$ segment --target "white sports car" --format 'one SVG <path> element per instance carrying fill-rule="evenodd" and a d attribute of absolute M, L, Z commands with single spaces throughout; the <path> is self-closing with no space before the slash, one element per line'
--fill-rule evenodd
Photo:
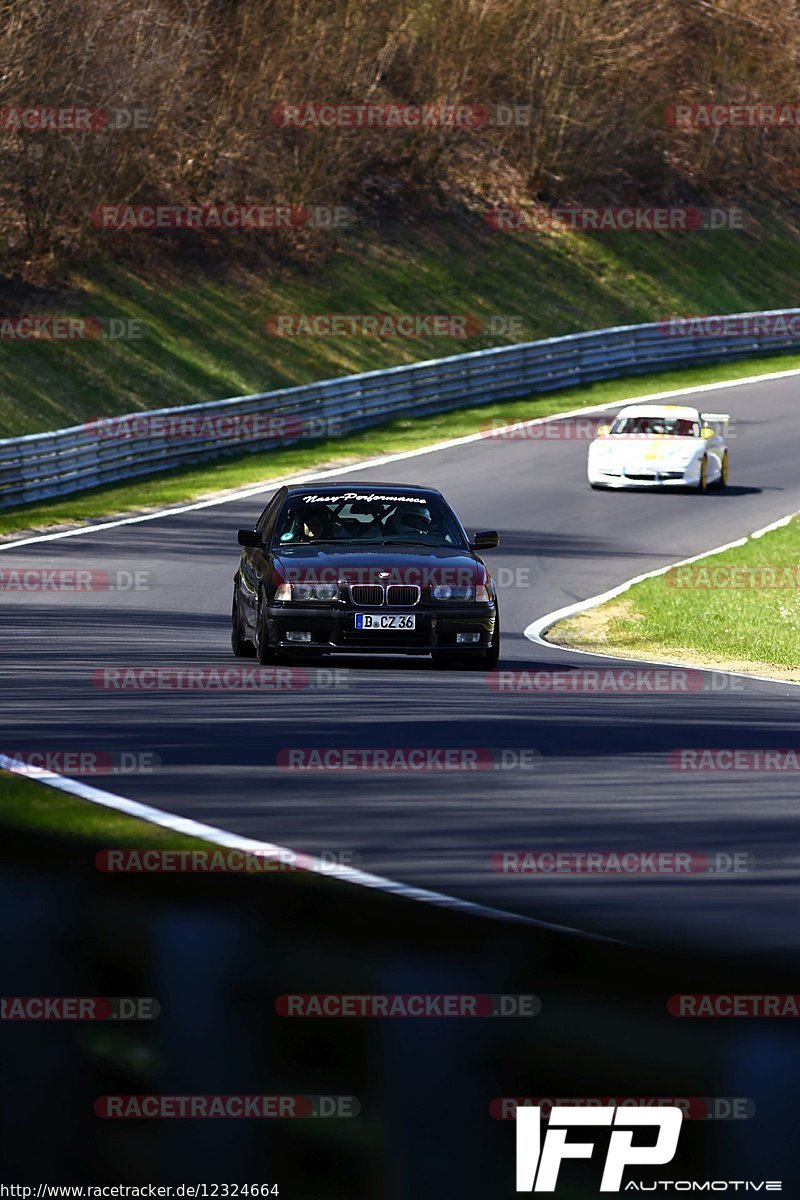
<path fill-rule="evenodd" d="M 709 486 L 723 487 L 728 482 L 728 452 L 726 443 L 729 418 L 727 414 L 701 413 L 695 408 L 673 405 L 641 404 L 623 408 L 610 425 L 600 425 L 588 453 L 588 481 L 592 488 L 618 488 L 679 487 L 703 491 Z"/>

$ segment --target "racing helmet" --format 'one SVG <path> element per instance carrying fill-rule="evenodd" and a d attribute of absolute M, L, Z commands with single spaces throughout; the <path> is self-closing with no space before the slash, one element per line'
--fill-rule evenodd
<path fill-rule="evenodd" d="M 426 507 L 413 508 L 410 506 L 401 508 L 396 508 L 388 518 L 385 525 L 386 532 L 399 535 L 426 534 L 431 531 L 432 525 L 430 513 Z"/>

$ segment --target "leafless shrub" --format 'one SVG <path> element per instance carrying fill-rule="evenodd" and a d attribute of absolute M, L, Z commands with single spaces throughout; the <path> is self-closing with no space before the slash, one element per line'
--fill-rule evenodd
<path fill-rule="evenodd" d="M 783 195 L 794 191 L 798 172 L 798 130 L 679 131 L 665 128 L 663 110 L 673 101 L 792 101 L 800 46 L 797 5 L 753 0 L 537 0 L 204 0 L 0 0 L 0 106 L 137 107 L 150 115 L 148 128 L 67 133 L 0 130 L 0 205 L 6 258 L 70 252 L 129 253 L 137 235 L 97 236 L 87 212 L 103 202 L 357 204 L 376 219 L 440 202 L 494 202 L 507 198 L 582 200 L 639 198 L 662 202 L 681 196 Z M 398 103 L 463 102 L 530 106 L 530 124 L 480 129 L 439 128 L 410 131 L 276 128 L 271 116 L 277 102 L 316 101 Z M 243 235 L 224 244 L 228 247 L 280 249 L 279 241 Z M 181 244 L 179 234 L 159 244 Z"/>

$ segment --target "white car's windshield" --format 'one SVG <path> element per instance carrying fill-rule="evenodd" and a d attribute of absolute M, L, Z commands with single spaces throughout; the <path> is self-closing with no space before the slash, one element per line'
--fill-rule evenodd
<path fill-rule="evenodd" d="M 610 432 L 612 435 L 621 434 L 629 436 L 651 436 L 655 435 L 698 438 L 700 434 L 699 422 L 686 418 L 654 415 L 618 417 L 611 426 Z"/>

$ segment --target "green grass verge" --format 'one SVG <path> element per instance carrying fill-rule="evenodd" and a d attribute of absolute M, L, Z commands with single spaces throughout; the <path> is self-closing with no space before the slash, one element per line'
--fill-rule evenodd
<path fill-rule="evenodd" d="M 16 830 L 37 834 L 51 834 L 104 848 L 156 849 L 167 851 L 206 851 L 212 854 L 224 853 L 224 849 L 203 839 L 176 833 L 168 829 L 69 794 L 38 781 L 0 770 L 0 830 Z M 258 876 L 288 873 L 290 860 L 285 863 L 263 859 L 264 866 L 247 873 Z M 114 792 L 114 779 L 103 778 L 96 781 L 99 786 Z"/>
<path fill-rule="evenodd" d="M 92 853 L 109 849 L 116 849 L 202 852 L 205 856 L 194 874 L 240 875 L 265 881 L 286 880 L 294 876 L 302 879 L 305 887 L 316 891 L 328 885 L 324 876 L 309 872 L 290 855 L 275 857 L 252 857 L 241 864 L 235 859 L 231 860 L 230 870 L 223 870 L 225 849 L 202 838 L 194 838 L 127 815 L 69 794 L 38 781 L 0 770 L 0 836 L 12 837 L 14 833 L 63 839 L 81 848 L 89 848 Z M 114 784 L 105 779 L 97 782 L 114 792 Z"/>
<path fill-rule="evenodd" d="M 114 846 L 135 848 L 194 849 L 207 844 L 95 804 L 43 784 L 11 773 L 0 771 L 0 827 L 46 833 L 54 833 L 84 840 L 95 840 L 102 837 L 108 846 L 110 838 Z"/>
<path fill-rule="evenodd" d="M 339 439 L 303 443 L 284 449 L 232 456 L 211 463 L 163 472 L 135 482 L 109 486 L 0 512 L 0 536 L 97 520 L 110 515 L 137 512 L 182 503 L 218 492 L 325 467 L 342 466 L 378 456 L 411 450 L 440 441 L 478 432 L 492 421 L 513 422 L 584 406 L 619 403 L 631 397 L 800 367 L 800 355 L 783 355 L 626 378 L 535 396 L 522 400 L 461 409 L 429 417 L 400 418 L 364 432 Z"/>
<path fill-rule="evenodd" d="M 41 288 L 25 306 L 24 312 L 125 318 L 142 322 L 141 339 L 44 342 L 0 341 L 0 437 L 60 428 L 95 418 L 218 399 L 521 340 L 657 319 L 669 314 L 698 314 L 763 309 L 793 303 L 800 266 L 800 225 L 786 219 L 754 219 L 746 231 L 699 231 L 687 234 L 574 232 L 510 234 L 489 231 L 478 212 L 431 224 L 357 230 L 337 238 L 325 262 L 305 267 L 278 266 L 257 273 L 217 264 L 204 270 L 162 261 L 157 269 L 138 270 L 111 263 L 92 264 L 48 292 Z M 263 326 L 270 315 L 284 313 L 453 313 L 521 318 L 516 331 L 468 338 L 268 337 Z"/>
<path fill-rule="evenodd" d="M 672 659 L 713 666 L 725 665 L 746 672 L 800 679 L 800 520 L 796 516 L 785 526 L 756 538 L 748 538 L 746 544 L 638 583 L 615 600 L 557 624 L 548 634 L 549 641 L 578 648 L 645 659 Z"/>

